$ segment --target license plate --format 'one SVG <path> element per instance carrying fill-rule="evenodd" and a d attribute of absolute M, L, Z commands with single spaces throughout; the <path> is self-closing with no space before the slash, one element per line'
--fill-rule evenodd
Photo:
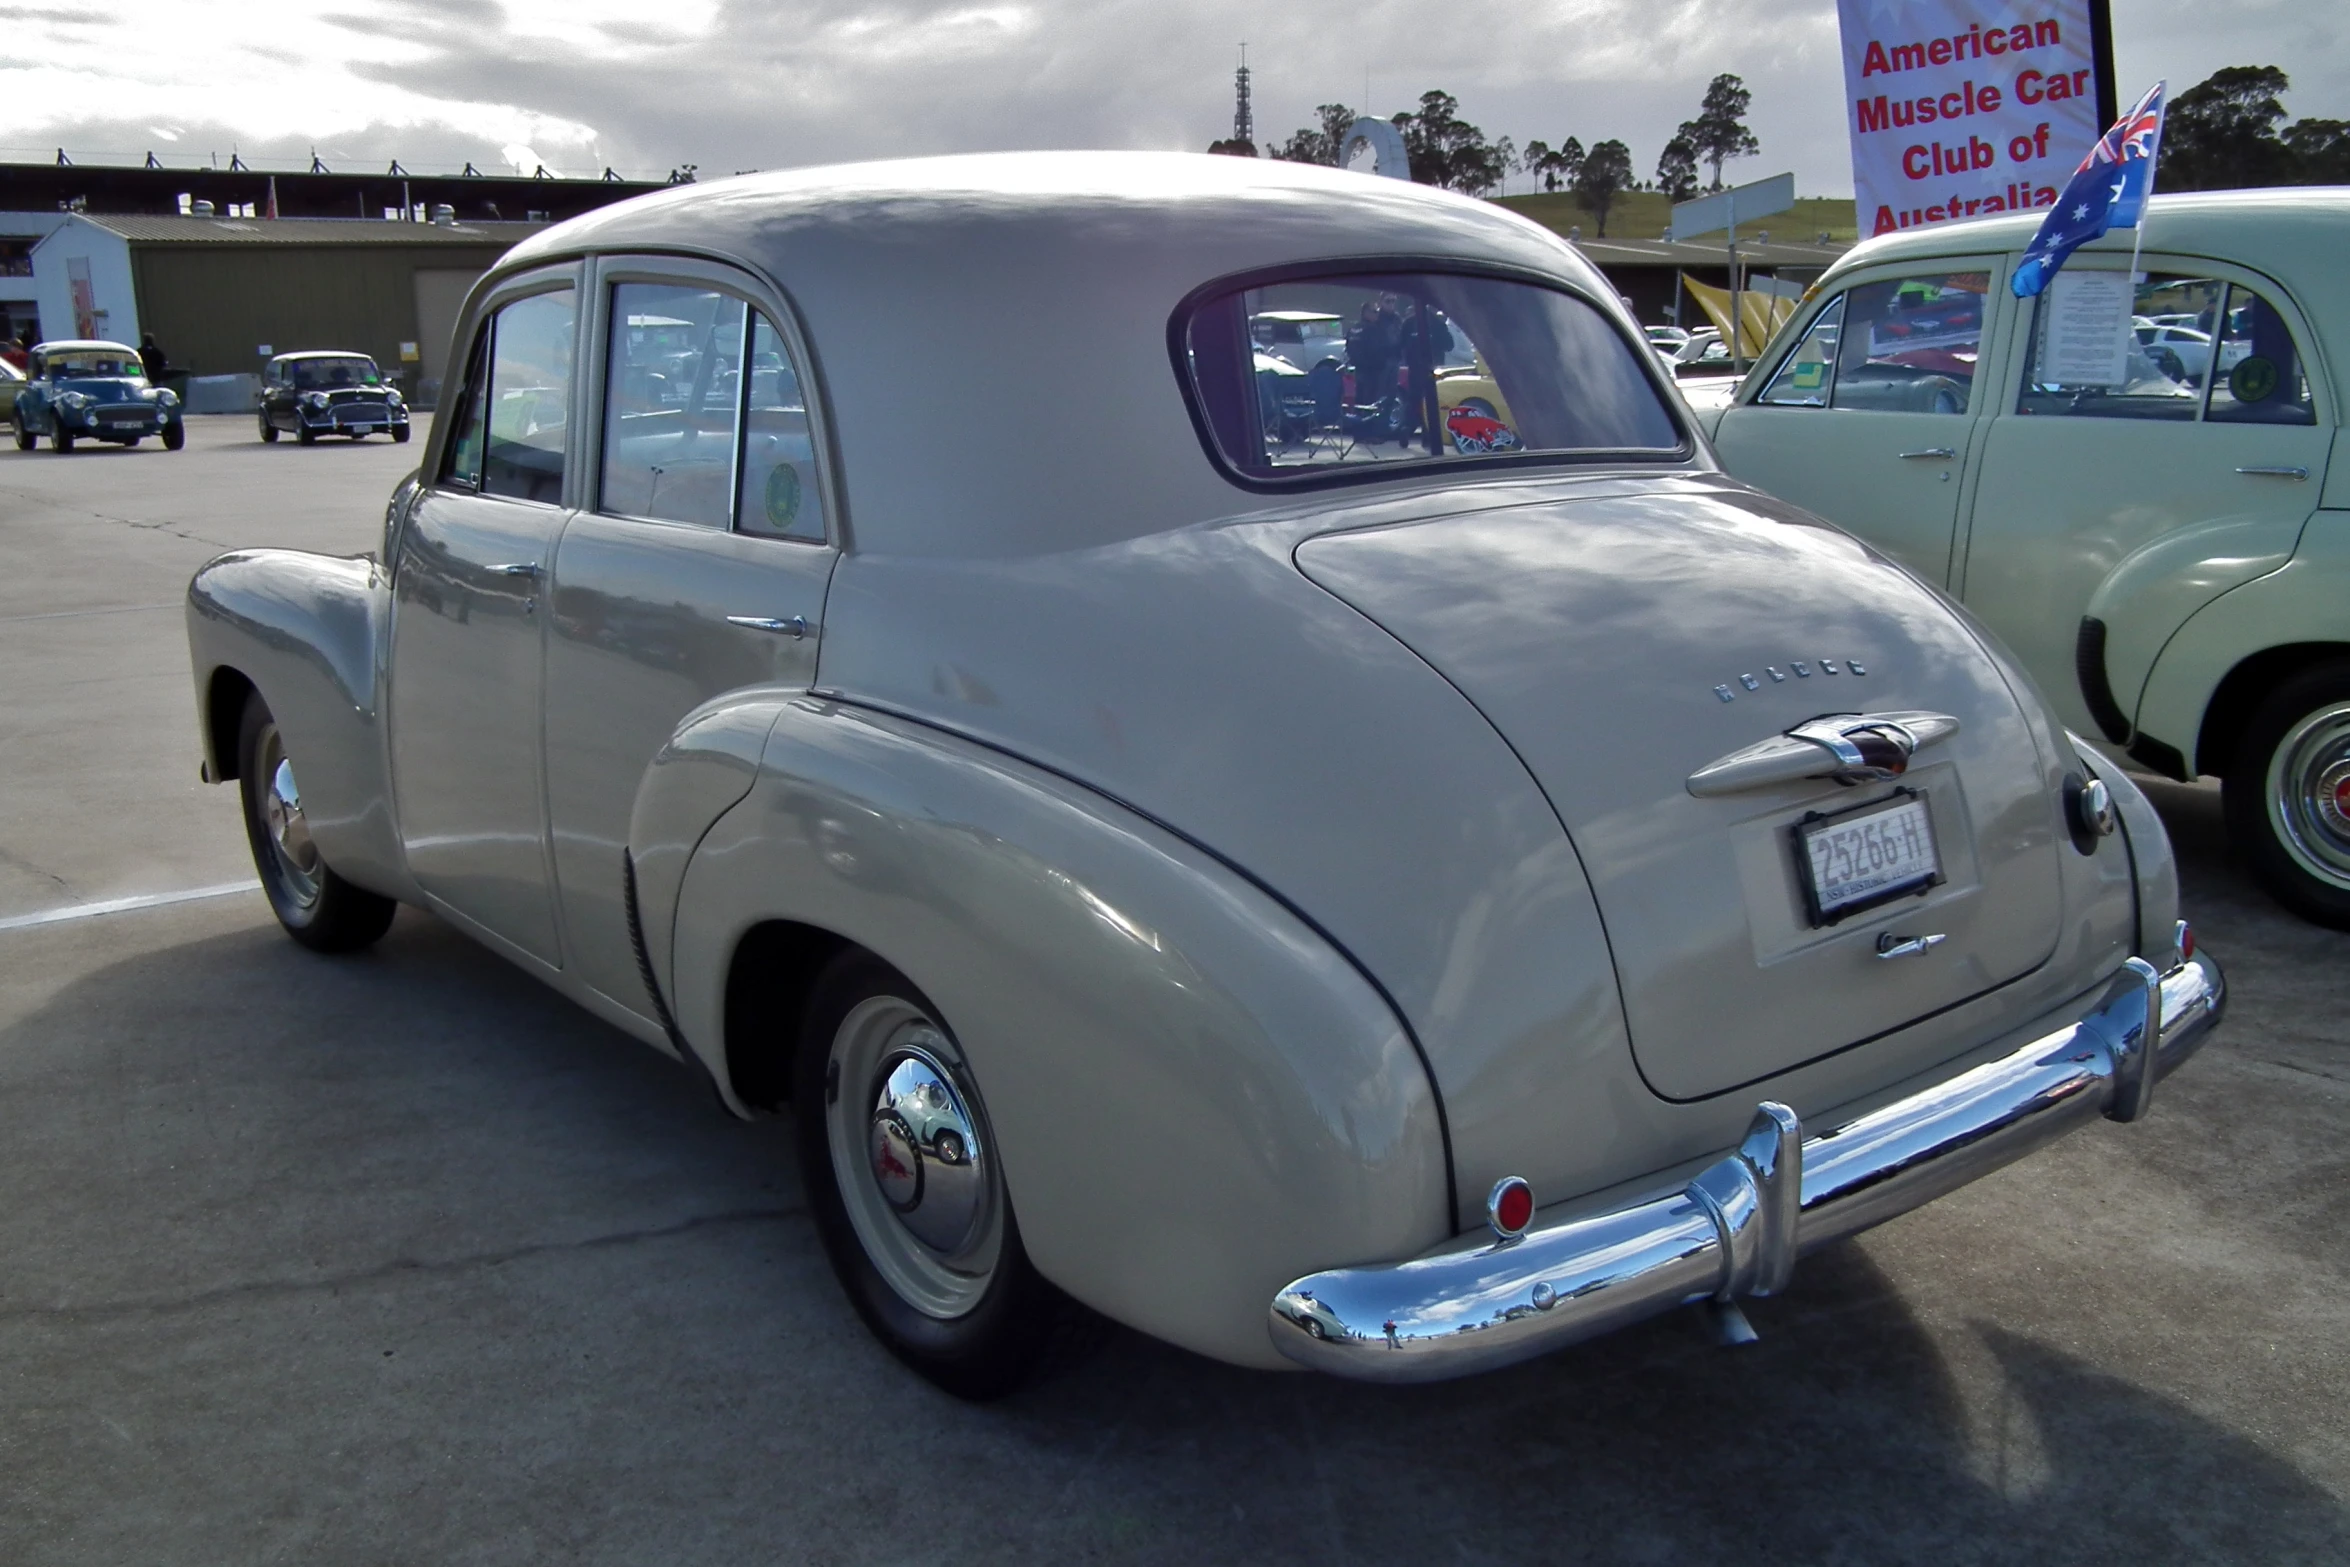
<path fill-rule="evenodd" d="M 1814 926 L 1832 924 L 1861 910 L 1928 889 L 1942 878 L 1930 814 L 1924 796 L 1911 792 L 1885 802 L 1829 817 L 1813 816 L 1796 825 L 1797 845 L 1809 910 Z"/>
<path fill-rule="evenodd" d="M 365 423 L 355 423 L 346 427 L 353 433 L 360 435 L 372 434 L 375 426 Z"/>

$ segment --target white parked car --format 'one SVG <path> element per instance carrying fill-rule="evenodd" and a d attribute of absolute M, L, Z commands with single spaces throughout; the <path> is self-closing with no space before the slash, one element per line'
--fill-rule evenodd
<path fill-rule="evenodd" d="M 2350 348 L 2350 292 L 2339 261 L 2350 241 L 2350 191 L 2299 189 L 2157 197 L 2143 234 L 2136 314 L 2116 384 L 2062 384 L 2042 367 L 2044 302 L 2014 300 L 2006 281 L 2038 223 L 2027 214 L 1882 237 L 1842 257 L 1766 354 L 1715 427 L 1716 448 L 1729 471 L 1852 530 L 1957 597 L 2017 654 L 2068 722 L 2097 731 L 2145 768 L 2177 779 L 2221 775 L 2231 838 L 2270 891 L 2308 919 L 2350 928 L 2350 462 L 2340 445 Z M 2121 231 L 2075 254 L 2066 270 L 2115 272 L 2130 266 L 2133 235 Z M 2192 340 L 2174 318 L 2220 323 L 2216 370 L 2208 334 Z"/>
<path fill-rule="evenodd" d="M 423 467 L 394 494 L 379 556 L 237 552 L 194 579 L 188 621 L 209 778 L 237 780 L 262 883 L 288 932 L 322 951 L 374 941 L 400 901 L 426 908 L 708 1081 L 729 1111 L 793 1115 L 809 1205 L 847 1294 L 896 1355 L 964 1395 L 1006 1391 L 1082 1306 L 1220 1360 L 1396 1382 L 1500 1366 L 1686 1304 L 1738 1335 L 1740 1298 L 1786 1290 L 1800 1254 L 1910 1208 L 2102 1114 L 2128 1121 L 2219 1017 L 2221 975 L 2179 924 L 2168 841 L 2141 794 L 2063 730 L 2004 656 L 1904 568 L 1720 473 L 1628 314 L 1572 246 L 1489 204 L 1330 169 L 1202 156 L 1070 154 L 932 160 L 719 180 L 610 206 L 527 239 L 476 287 Z M 1253 319 L 1395 297 L 1417 420 L 1368 446 L 1338 427 L 1285 436 L 1250 339 Z M 1507 449 L 1447 441 L 1430 366 L 1452 328 L 1472 337 L 1515 426 Z M 684 322 L 697 366 L 752 365 L 747 391 L 653 395 L 624 323 L 646 313 Z"/>
<path fill-rule="evenodd" d="M 1260 352 L 1284 361 L 1303 374 L 1326 362 L 1334 367 L 1345 364 L 1349 359 L 1345 322 L 1337 315 L 1315 310 L 1277 310 L 1258 313 L 1250 319 L 1251 335 Z"/>

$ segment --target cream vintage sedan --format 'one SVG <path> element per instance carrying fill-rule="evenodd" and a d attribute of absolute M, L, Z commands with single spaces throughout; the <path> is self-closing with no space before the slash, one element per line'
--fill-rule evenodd
<path fill-rule="evenodd" d="M 188 605 L 208 778 L 237 781 L 263 885 L 290 934 L 328 952 L 380 937 L 400 901 L 426 908 L 707 1080 L 732 1112 L 788 1111 L 814 1216 L 848 1295 L 895 1354 L 962 1395 L 1010 1389 L 1086 1310 L 1228 1362 L 1405 1382 L 1501 1366 L 1683 1304 L 1742 1337 L 1741 1298 L 1786 1290 L 1800 1254 L 1908 1209 L 2100 1115 L 2130 1121 L 2220 1016 L 2221 973 L 2180 926 L 2167 840 L 2141 795 L 2059 726 L 2015 669 L 1909 570 L 1721 474 L 1614 292 L 1568 245 L 1491 205 L 1340 171 L 1205 156 L 989 156 L 737 178 L 622 203 L 533 236 L 474 291 L 423 468 L 391 498 L 380 559 L 247 551 L 204 567 Z M 1280 310 L 1350 315 L 1382 294 L 1471 335 L 1517 420 L 1517 451 L 1460 454 L 1424 407 L 1417 451 L 1282 427 L 1258 395 L 1249 323 Z"/>
<path fill-rule="evenodd" d="M 1959 598 L 2015 653 L 2067 721 L 2094 729 L 2143 768 L 2180 780 L 2219 775 L 2231 840 L 2271 894 L 2305 918 L 2350 930 L 2350 402 L 2350 295 L 2340 261 L 2350 237 L 2350 191 L 2301 188 L 2156 197 L 2141 234 L 2122 230 L 2080 250 L 2039 299 L 2015 300 L 2007 282 L 2040 220 L 2023 214 L 1884 236 L 1858 247 L 1833 267 L 1716 421 L 1716 448 L 1730 472 L 1848 528 Z M 2111 368 L 2067 382 L 2048 348 L 2048 326 L 2069 283 L 2135 268 L 2136 329 L 2119 328 Z"/>

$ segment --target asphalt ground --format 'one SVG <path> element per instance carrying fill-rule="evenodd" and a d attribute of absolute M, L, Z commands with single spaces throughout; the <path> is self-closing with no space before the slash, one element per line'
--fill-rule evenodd
<path fill-rule="evenodd" d="M 2155 786 L 2184 858 L 2189 912 L 2235 986 L 2229 1025 L 2133 1128 L 2106 1124 L 1802 1265 L 1792 1294 L 1751 1307 L 1761 1343 L 1719 1350 L 1684 1313 L 1525 1367 L 1455 1384 L 1397 1391 L 1224 1368 L 1129 1334 L 1009 1403 L 963 1406 L 905 1373 L 869 1340 L 833 1284 L 803 1209 L 782 1124 L 731 1122 L 675 1067 L 413 910 L 368 955 L 325 960 L 280 937 L 257 891 L 27 926 L 27 914 L 247 880 L 234 795 L 201 785 L 178 598 L 197 564 L 234 545 L 364 550 L 415 447 L 259 445 L 247 421 L 197 419 L 187 451 L 0 452 L 0 1563 L 1492 1562 L 2350 1562 L 2350 1046 L 2350 938 L 2300 925 L 2263 900 L 2225 851 L 2212 789 Z"/>

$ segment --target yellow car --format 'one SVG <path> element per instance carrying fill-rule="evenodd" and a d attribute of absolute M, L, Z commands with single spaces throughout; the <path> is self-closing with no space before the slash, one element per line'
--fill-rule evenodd
<path fill-rule="evenodd" d="M 4 359 L 0 359 L 0 423 L 11 418 L 18 395 L 26 384 L 26 376 L 16 366 Z"/>

